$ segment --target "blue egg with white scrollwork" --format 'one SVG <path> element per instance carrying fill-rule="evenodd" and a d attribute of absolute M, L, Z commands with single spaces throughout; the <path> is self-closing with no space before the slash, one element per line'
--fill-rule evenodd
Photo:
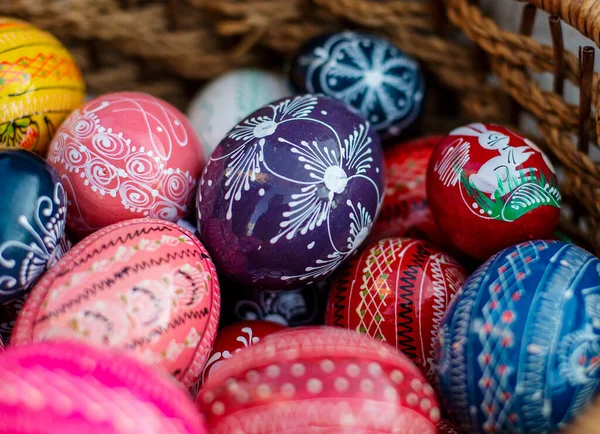
<path fill-rule="evenodd" d="M 292 83 L 299 92 L 321 93 L 344 102 L 354 111 L 367 119 L 383 139 L 398 137 L 413 124 L 422 111 L 425 87 L 422 73 L 418 62 L 401 51 L 386 39 L 370 34 L 348 31 L 322 35 L 308 41 L 299 51 L 292 63 L 290 74 Z"/>
<path fill-rule="evenodd" d="M 68 248 L 69 244 L 65 236 L 65 227 L 67 200 L 65 191 L 56 170 L 40 157 L 24 149 L 0 150 L 0 171 L 3 181 L 0 185 L 0 303 L 21 297 L 34 285 L 48 268 L 55 264 Z"/>
<path fill-rule="evenodd" d="M 478 268 L 464 284 L 462 290 L 451 304 L 442 322 L 436 359 L 441 394 L 446 407 L 466 433 L 504 433 L 531 432 L 548 433 L 560 430 L 581 411 L 600 391 L 600 260 L 585 250 L 572 244 L 556 241 L 531 241 L 508 248 L 498 253 Z"/>

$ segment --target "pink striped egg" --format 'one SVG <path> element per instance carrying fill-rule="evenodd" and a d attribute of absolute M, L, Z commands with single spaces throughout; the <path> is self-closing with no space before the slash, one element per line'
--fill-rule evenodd
<path fill-rule="evenodd" d="M 327 426 L 327 432 L 352 432 L 421 434 L 436 433 L 440 415 L 440 409 L 433 389 L 419 370 L 410 360 L 388 345 L 348 330 L 314 326 L 280 331 L 237 353 L 217 370 L 213 371 L 195 400 L 205 415 L 212 434 L 231 433 L 259 434 L 320 432 Z"/>
<path fill-rule="evenodd" d="M 162 367 L 188 387 L 198 380 L 215 339 L 218 322 L 220 301 L 219 286 L 214 265 L 199 240 L 182 227 L 166 221 L 151 219 L 137 219 L 122 222 L 105 228 L 91 235 L 79 243 L 52 268 L 33 289 L 17 320 L 11 342 L 18 345 L 34 341 L 77 338 L 95 344 L 121 348 L 134 353 L 144 360 Z"/>
<path fill-rule="evenodd" d="M 0 355 L 0 434 L 46 434 L 50 433 L 73 434 L 87 433 L 102 434 L 132 434 L 136 433 L 153 434 L 203 434 L 207 431 L 202 417 L 185 391 L 167 376 L 113 349 L 102 349 L 77 342 L 46 342 L 8 349 Z"/>

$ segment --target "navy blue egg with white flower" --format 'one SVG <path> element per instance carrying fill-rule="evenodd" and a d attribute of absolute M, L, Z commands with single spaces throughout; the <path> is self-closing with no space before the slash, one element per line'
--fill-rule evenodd
<path fill-rule="evenodd" d="M 352 112 L 340 102 L 324 96 L 302 95 L 276 101 L 256 111 L 233 128 L 214 151 L 203 173 L 198 192 L 199 232 L 203 242 L 221 273 L 235 282 L 257 289 L 291 289 L 324 279 L 358 248 L 370 230 L 382 201 L 384 184 L 382 150 L 376 133 L 367 121 Z"/>
<path fill-rule="evenodd" d="M 363 33 L 346 31 L 338 33 L 322 35 L 307 41 L 293 61 L 290 71 L 292 84 L 300 92 L 321 93 L 344 102 L 356 112 L 365 117 L 383 138 L 396 137 L 412 125 L 421 113 L 423 105 L 424 81 L 419 64 L 416 60 L 402 52 L 389 41 L 380 37 Z"/>
<path fill-rule="evenodd" d="M 66 196 L 57 171 L 40 157 L 26 150 L 19 149 L 0 151 L 0 171 L 3 181 L 0 185 L 0 302 L 4 302 L 20 297 L 33 286 L 46 270 L 57 262 L 69 245 L 65 237 Z"/>
<path fill-rule="evenodd" d="M 441 394 L 447 408 L 466 432 L 476 433 L 507 432 L 555 432 L 576 416 L 600 391 L 600 261 L 590 253 L 572 244 L 555 241 L 530 241 L 501 251 L 482 265 L 465 283 L 461 291 L 450 306 L 442 322 L 437 359 Z"/>

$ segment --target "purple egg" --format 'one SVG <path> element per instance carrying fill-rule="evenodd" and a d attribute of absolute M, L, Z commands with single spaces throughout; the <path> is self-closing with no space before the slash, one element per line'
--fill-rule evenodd
<path fill-rule="evenodd" d="M 198 231 L 220 272 L 234 281 L 258 289 L 290 289 L 324 279 L 340 266 L 359 246 L 366 237 L 379 210 L 384 192 L 384 168 L 381 146 L 378 137 L 368 121 L 351 111 L 342 103 L 323 96 L 303 95 L 276 101 L 256 111 L 233 128 L 214 151 L 203 173 L 198 192 Z"/>

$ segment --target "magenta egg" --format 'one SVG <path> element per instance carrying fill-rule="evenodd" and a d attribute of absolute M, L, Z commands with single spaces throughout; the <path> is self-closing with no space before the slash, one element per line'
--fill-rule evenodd
<path fill-rule="evenodd" d="M 133 92 L 122 92 L 103 95 L 93 99 L 74 111 L 59 128 L 50 146 L 48 161 L 58 170 L 68 195 L 69 201 L 67 226 L 78 235 L 85 235 L 110 224 L 132 218 L 147 217 L 176 221 L 190 213 L 190 199 L 194 194 L 196 185 L 203 166 L 204 155 L 199 141 L 191 125 L 183 114 L 165 101 L 146 94 Z"/>

